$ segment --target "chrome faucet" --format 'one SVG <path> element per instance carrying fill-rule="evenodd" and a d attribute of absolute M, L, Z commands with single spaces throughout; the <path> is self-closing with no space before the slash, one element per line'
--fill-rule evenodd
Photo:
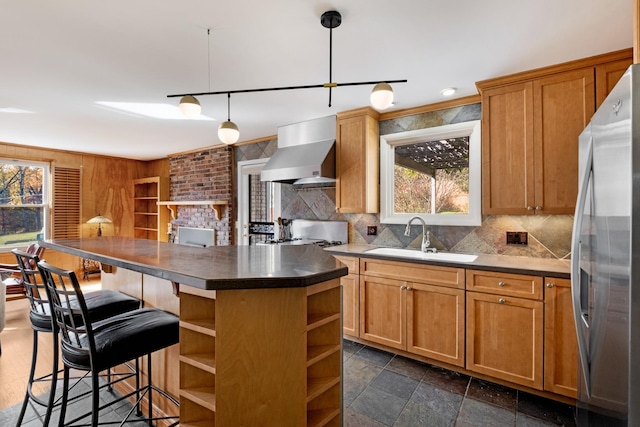
<path fill-rule="evenodd" d="M 422 252 L 432 252 L 434 253 L 438 250 L 434 247 L 430 247 L 430 232 L 426 230 L 426 224 L 424 220 L 419 216 L 414 216 L 408 220 L 404 234 L 405 236 L 409 236 L 410 234 L 411 225 L 414 220 L 419 220 L 422 224 L 423 231 L 422 232 L 422 239 L 421 248 Z"/>

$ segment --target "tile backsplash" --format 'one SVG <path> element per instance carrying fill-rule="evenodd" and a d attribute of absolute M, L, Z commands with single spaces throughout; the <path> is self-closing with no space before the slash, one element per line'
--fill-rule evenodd
<path fill-rule="evenodd" d="M 570 245 L 573 217 L 568 215 L 538 215 L 526 216 L 485 215 L 480 226 L 431 226 L 427 224 L 430 233 L 431 245 L 443 251 L 448 251 L 481 254 L 493 254 L 562 259 L 570 257 Z M 282 195 L 282 217 L 295 219 L 330 220 L 344 220 L 349 222 L 349 243 L 378 245 L 383 246 L 420 248 L 422 226 L 416 222 L 412 227 L 410 236 L 404 236 L 405 225 L 381 224 L 378 214 L 343 214 L 335 212 L 335 188 L 294 190 L 290 185 L 283 184 Z M 506 244 L 506 231 L 529 232 L 528 246 Z M 367 226 L 377 226 L 377 235 L 367 235 Z"/>
<path fill-rule="evenodd" d="M 479 254 L 492 254 L 563 259 L 570 257 L 570 246 L 573 218 L 569 215 L 526 215 L 522 216 L 488 215 L 483 217 L 481 226 L 428 226 L 432 245 L 441 250 Z M 336 213 L 335 188 L 293 190 L 292 185 L 282 184 L 281 199 L 282 217 L 292 219 L 327 220 L 344 220 L 349 222 L 349 243 L 399 247 L 420 248 L 422 227 L 417 223 L 412 226 L 410 237 L 404 236 L 405 225 L 381 224 L 378 214 L 346 214 Z M 481 119 L 480 103 L 447 109 L 419 114 L 379 122 L 379 127 L 381 135 Z M 245 160 L 269 157 L 275 149 L 275 139 L 254 144 L 235 147 L 235 160 Z M 528 245 L 506 245 L 506 231 L 528 233 Z M 367 226 L 377 226 L 377 235 L 367 235 Z"/>

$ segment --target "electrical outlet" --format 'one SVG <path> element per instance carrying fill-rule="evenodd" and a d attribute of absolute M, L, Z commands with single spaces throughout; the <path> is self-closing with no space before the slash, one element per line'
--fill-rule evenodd
<path fill-rule="evenodd" d="M 367 226 L 367 235 L 377 235 L 377 226 Z"/>
<path fill-rule="evenodd" d="M 528 245 L 528 233 L 526 232 L 511 232 L 507 231 L 506 234 L 506 242 L 507 244 L 518 245 Z"/>

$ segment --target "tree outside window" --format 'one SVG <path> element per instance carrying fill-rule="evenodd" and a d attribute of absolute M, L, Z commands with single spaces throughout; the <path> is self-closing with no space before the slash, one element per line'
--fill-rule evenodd
<path fill-rule="evenodd" d="M 48 165 L 42 163 L 28 162 L 21 162 L 0 159 L 0 248 L 7 247 L 25 246 L 30 243 L 45 238 L 48 200 L 48 180 L 49 170 Z"/>

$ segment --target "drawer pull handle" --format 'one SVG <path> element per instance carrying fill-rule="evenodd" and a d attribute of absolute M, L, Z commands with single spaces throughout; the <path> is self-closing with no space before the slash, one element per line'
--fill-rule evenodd
<path fill-rule="evenodd" d="M 507 301 L 505 299 L 501 298 L 497 301 L 501 304 L 503 304 Z"/>
<path fill-rule="evenodd" d="M 546 286 L 548 288 L 553 288 L 554 284 L 553 286 L 553 283 L 547 283 Z"/>
<path fill-rule="evenodd" d="M 501 287 L 504 287 L 505 286 L 505 282 L 501 281 L 497 284 Z"/>

